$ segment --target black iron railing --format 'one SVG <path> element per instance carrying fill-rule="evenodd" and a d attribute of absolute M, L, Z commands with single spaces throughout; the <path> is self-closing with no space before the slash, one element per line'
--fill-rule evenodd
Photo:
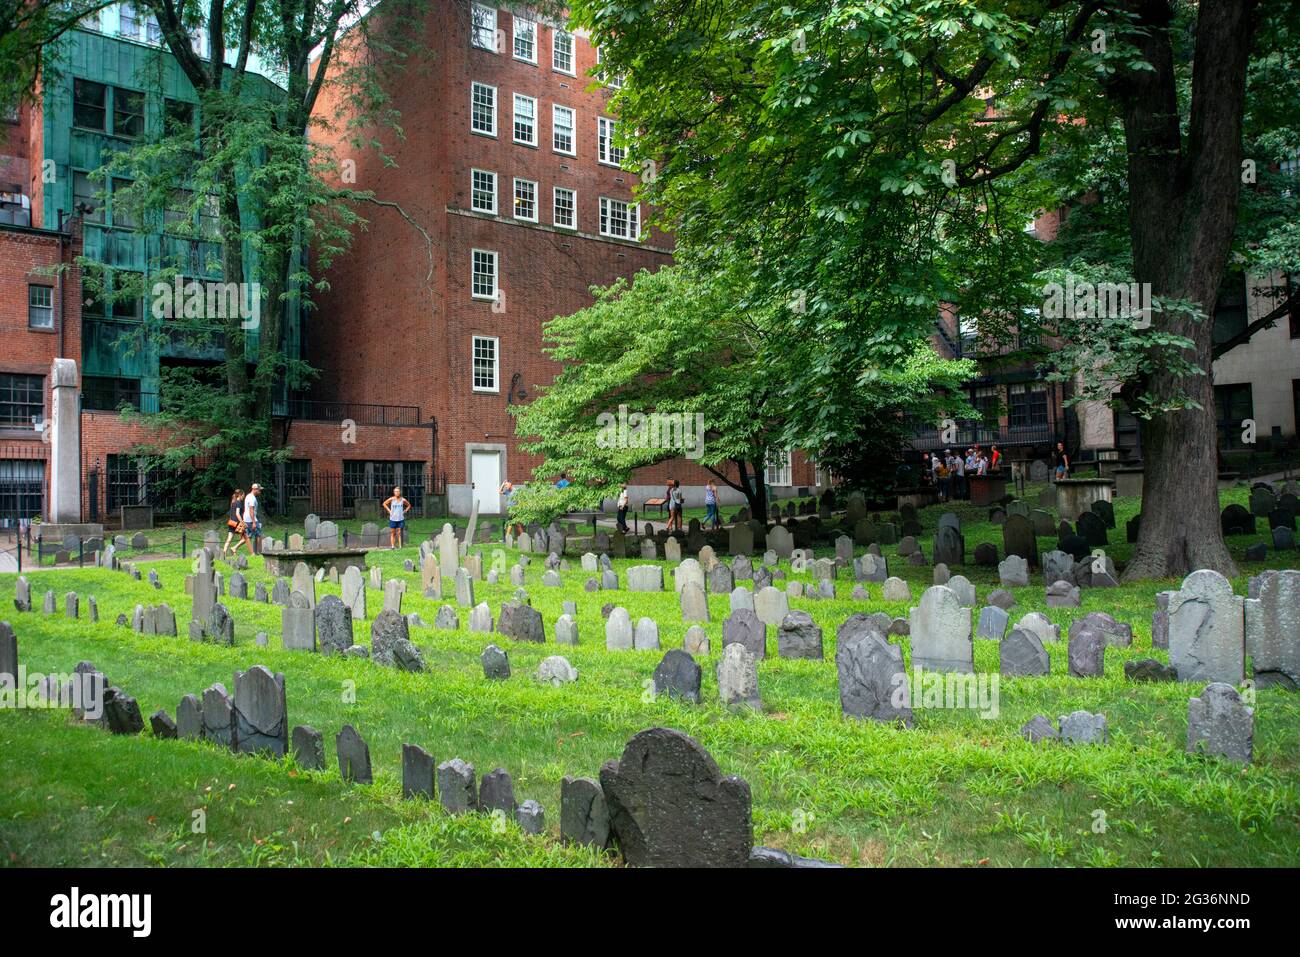
<path fill-rule="evenodd" d="M 290 398 L 282 402 L 277 402 L 275 411 L 277 416 L 312 421 L 339 422 L 350 420 L 359 425 L 416 426 L 420 424 L 420 410 L 419 406 L 386 405 Z"/>

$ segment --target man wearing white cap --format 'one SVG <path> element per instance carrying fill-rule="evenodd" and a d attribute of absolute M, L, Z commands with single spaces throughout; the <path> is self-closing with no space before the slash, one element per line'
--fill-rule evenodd
<path fill-rule="evenodd" d="M 258 496 L 262 489 L 262 485 L 254 482 L 244 500 L 242 517 L 245 528 L 244 535 L 244 542 L 248 544 L 250 556 L 257 553 L 256 543 L 260 533 L 258 510 L 259 505 Z"/>

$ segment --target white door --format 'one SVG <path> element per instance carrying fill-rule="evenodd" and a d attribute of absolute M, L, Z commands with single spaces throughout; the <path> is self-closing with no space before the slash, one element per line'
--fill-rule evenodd
<path fill-rule="evenodd" d="M 480 515 L 494 515 L 501 513 L 501 497 L 499 493 L 501 482 L 500 452 L 492 451 L 471 451 L 471 481 L 473 485 L 473 495 L 478 504 L 478 510 Z"/>

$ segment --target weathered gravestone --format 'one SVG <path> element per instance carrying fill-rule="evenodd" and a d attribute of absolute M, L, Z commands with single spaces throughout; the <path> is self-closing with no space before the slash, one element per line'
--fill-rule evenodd
<path fill-rule="evenodd" d="M 653 683 L 655 696 L 664 695 L 678 698 L 693 704 L 699 704 L 702 673 L 701 668 L 687 651 L 680 649 L 669 649 L 653 673 Z"/>
<path fill-rule="evenodd" d="M 737 643 L 741 645 L 758 660 L 766 657 L 766 625 L 752 609 L 742 607 L 733 611 L 723 624 L 722 644 L 724 651 L 727 645 Z"/>
<path fill-rule="evenodd" d="M 316 622 L 314 610 L 309 607 L 307 598 L 300 592 L 294 591 L 289 597 L 288 604 L 281 610 L 282 628 L 282 645 L 285 650 L 304 650 L 313 652 L 317 650 L 317 643 L 315 627 Z"/>
<path fill-rule="evenodd" d="M 1233 593 L 1231 583 L 1216 571 L 1204 569 L 1192 573 L 1185 578 L 1180 589 L 1169 597 L 1169 661 L 1178 673 L 1180 681 L 1224 682 L 1235 685 L 1244 678 L 1244 600 Z"/>
<path fill-rule="evenodd" d="M 351 724 L 345 724 L 336 736 L 336 749 L 341 778 L 347 783 L 369 784 L 373 782 L 369 747 Z"/>
<path fill-rule="evenodd" d="M 1000 674 L 1009 677 L 1046 675 L 1050 673 L 1050 658 L 1038 634 L 1032 631 L 1016 627 L 999 644 Z"/>
<path fill-rule="evenodd" d="M 803 658 L 819 660 L 823 658 L 823 635 L 821 627 L 815 623 L 811 615 L 803 611 L 795 610 L 787 613 L 779 623 L 777 632 L 778 656 L 782 658 Z"/>
<path fill-rule="evenodd" d="M 1035 529 L 1029 518 L 1021 515 L 1009 515 L 1002 528 L 1003 540 L 1003 550 L 1006 555 L 1015 555 L 1025 559 L 1030 566 L 1037 566 L 1039 562 Z"/>
<path fill-rule="evenodd" d="M 948 586 L 932 586 L 922 595 L 919 605 L 910 610 L 909 619 L 913 667 L 931 671 L 973 673 L 973 644 L 971 638 L 971 610 L 962 604 L 956 592 Z"/>
<path fill-rule="evenodd" d="M 245 672 L 235 672 L 233 701 L 237 749 L 246 753 L 268 753 L 277 758 L 286 756 L 288 743 L 287 704 L 284 674 L 272 672 L 262 665 L 254 665 Z"/>
<path fill-rule="evenodd" d="M 910 690 L 901 650 L 887 641 L 878 624 L 870 616 L 855 614 L 838 627 L 836 642 L 836 661 L 841 709 L 844 716 L 888 722 L 900 721 L 909 728 L 915 724 L 910 704 Z"/>
<path fill-rule="evenodd" d="M 354 644 L 353 635 L 353 616 L 339 596 L 327 595 L 320 600 L 314 612 L 316 637 L 322 654 L 341 654 Z"/>
<path fill-rule="evenodd" d="M 659 867 L 741 867 L 747 862 L 753 845 L 750 787 L 740 777 L 722 776 L 714 760 L 694 739 L 676 730 L 653 728 L 638 734 L 629 741 L 620 760 L 607 762 L 600 772 L 601 788 L 607 802 L 611 833 L 629 865 Z"/>
<path fill-rule="evenodd" d="M 1201 696 L 1189 699 L 1188 712 L 1187 753 L 1203 753 L 1245 764 L 1250 763 L 1253 749 L 1254 710 L 1244 704 L 1237 690 L 1231 684 L 1215 682 L 1206 686 Z"/>
<path fill-rule="evenodd" d="M 762 705 L 758 684 L 756 658 L 743 644 L 736 642 L 724 645 L 722 655 L 716 670 L 719 698 L 725 708 L 750 708 L 761 711 Z"/>

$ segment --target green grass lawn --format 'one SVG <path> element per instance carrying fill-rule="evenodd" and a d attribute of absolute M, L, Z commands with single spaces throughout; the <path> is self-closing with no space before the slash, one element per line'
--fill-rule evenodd
<path fill-rule="evenodd" d="M 412 630 L 431 670 L 413 676 L 361 661 L 281 651 L 279 607 L 225 598 L 238 625 L 233 649 L 136 634 L 113 623 L 137 603 L 168 601 L 187 634 L 186 559 L 151 560 L 165 587 L 99 569 L 31 571 L 34 608 L 48 587 L 60 597 L 58 615 L 7 613 L 28 671 L 66 671 L 88 659 L 151 713 L 220 680 L 230 688 L 234 671 L 259 663 L 286 674 L 290 724 L 310 724 L 325 733 L 329 771 L 304 772 L 285 762 L 233 755 L 202 743 L 114 737 L 55 712 L 0 712 L 0 862 L 11 865 L 196 865 L 303 864 L 587 866 L 614 862 L 559 843 L 559 782 L 565 774 L 593 776 L 639 730 L 658 725 L 682 729 L 711 751 L 724 773 L 740 774 L 753 788 L 755 840 L 795 852 L 858 865 L 1293 865 L 1300 853 L 1300 696 L 1273 689 L 1257 692 L 1254 764 L 1246 768 L 1184 753 L 1187 699 L 1202 685 L 1135 685 L 1122 678 L 1124 660 L 1168 656 L 1149 647 L 1153 594 L 1178 583 L 1163 581 L 1084 591 L 1081 609 L 1046 609 L 1041 582 L 1018 590 L 1012 620 L 1037 609 L 1066 629 L 1071 618 L 1098 609 L 1134 624 L 1133 648 L 1107 650 L 1104 679 L 1068 678 L 1065 642 L 1050 646 L 1052 675 L 1001 681 L 998 716 L 984 720 L 975 711 L 919 709 L 913 731 L 840 716 L 834 656 L 836 626 L 857 610 L 907 615 L 905 602 L 850 600 L 851 579 L 842 576 L 836 601 L 790 600 L 826 629 L 826 661 L 787 661 L 770 656 L 759 668 L 763 713 L 731 714 L 717 705 L 714 675 L 728 597 L 710 595 L 712 654 L 704 664 L 704 705 L 692 706 L 648 695 L 645 686 L 663 652 L 606 652 L 600 607 L 609 600 L 659 621 L 662 648 L 680 647 L 685 630 L 671 589 L 664 594 L 586 593 L 575 556 L 562 588 L 545 588 L 536 555 L 527 572 L 527 588 L 546 622 L 548 642 L 540 646 L 461 631 Z M 483 773 L 499 766 L 512 772 L 517 800 L 536 798 L 547 808 L 547 834 L 537 838 L 479 816 L 450 818 L 434 804 L 400 801 L 400 746 L 421 744 L 438 762 L 460 756 Z M 1016 732 L 1035 713 L 1055 717 L 1079 709 L 1107 713 L 1111 744 L 1087 749 L 1029 745 Z M 344 722 L 355 725 L 370 745 L 376 783 L 345 787 L 333 762 L 333 736 Z M 418 576 L 401 571 L 413 548 L 371 553 L 370 562 L 414 581 L 402 606 L 432 623 L 438 604 L 418 595 Z M 571 660 L 581 677 L 563 688 L 538 685 L 531 677 L 542 657 L 559 653 Z M 496 684 L 484 680 L 478 655 L 493 639 L 509 651 L 514 677 Z M 980 541 L 1002 542 L 983 510 L 960 506 L 969 557 Z M 581 644 L 555 646 L 551 629 L 565 599 L 577 602 Z M 100 623 L 64 619 L 61 596 L 70 589 L 98 600 Z M 906 565 L 888 545 L 891 572 L 910 581 L 914 601 L 930 583 L 931 569 Z M 1129 553 L 1122 528 L 1139 503 L 1119 500 L 1110 553 L 1121 565 Z M 475 595 L 498 611 L 514 587 L 477 582 Z M 1235 588 L 1245 594 L 1247 574 L 1297 561 L 1271 552 L 1267 563 L 1243 563 Z M 997 584 L 996 568 L 963 568 L 983 599 Z M 997 672 L 997 645 L 975 641 L 976 671 Z M 923 511 L 925 552 L 941 508 Z M 11 609 L 14 576 L 2 576 L 0 602 Z M 1237 558 L 1258 536 L 1229 540 Z M 258 630 L 272 634 L 270 649 L 253 645 Z M 379 592 L 369 592 L 370 618 L 382 607 Z M 203 811 L 206 833 L 194 833 L 195 811 Z M 1223 500 L 1245 502 L 1246 490 L 1234 489 Z M 615 561 L 620 577 L 639 560 Z M 259 558 L 247 577 L 265 579 Z M 318 583 L 318 596 L 339 588 Z"/>

